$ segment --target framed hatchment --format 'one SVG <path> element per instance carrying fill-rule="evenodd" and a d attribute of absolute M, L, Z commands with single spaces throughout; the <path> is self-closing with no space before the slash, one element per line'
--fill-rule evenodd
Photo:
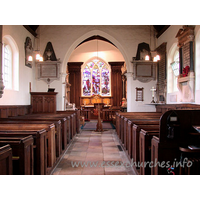
<path fill-rule="evenodd" d="M 55 80 L 59 80 L 60 76 L 60 62 L 58 61 L 45 61 L 43 62 L 39 62 L 37 63 L 38 73 L 38 80 L 42 80 L 49 84 L 50 83 Z"/>
<path fill-rule="evenodd" d="M 136 101 L 144 101 L 143 98 L 143 89 L 145 88 L 136 88 Z"/>

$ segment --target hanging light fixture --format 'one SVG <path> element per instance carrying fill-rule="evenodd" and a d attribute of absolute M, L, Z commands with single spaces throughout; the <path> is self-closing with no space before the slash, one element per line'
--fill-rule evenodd
<path fill-rule="evenodd" d="M 28 56 L 28 61 L 32 62 L 33 61 L 33 57 L 32 56 Z"/>
<path fill-rule="evenodd" d="M 37 50 L 34 50 L 35 54 L 35 57 L 36 61 L 43 61 L 43 57 L 40 55 L 40 51 L 38 47 L 39 39 L 40 38 L 36 38 L 37 40 Z"/>
<path fill-rule="evenodd" d="M 154 51 L 151 51 L 151 54 L 153 58 L 153 62 L 156 62 L 160 60 L 160 55 L 158 54 L 156 50 L 152 50 Z M 151 24 L 150 26 L 150 49 L 151 47 Z M 155 40 L 155 32 L 153 36 L 154 40 L 154 49 L 156 47 Z M 146 55 L 145 58 L 145 60 L 151 60 L 147 58 L 150 56 L 149 55 Z"/>
<path fill-rule="evenodd" d="M 150 60 L 150 56 L 148 55 L 146 55 L 145 58 L 146 61 L 149 61 Z"/>
<path fill-rule="evenodd" d="M 38 61 L 43 61 L 43 58 L 40 53 L 39 47 L 40 37 L 39 38 L 40 34 L 40 27 L 39 27 L 37 36 L 39 37 L 35 37 L 35 41 L 37 41 L 34 43 L 37 43 L 37 49 L 33 51 L 35 54 L 35 60 Z"/>

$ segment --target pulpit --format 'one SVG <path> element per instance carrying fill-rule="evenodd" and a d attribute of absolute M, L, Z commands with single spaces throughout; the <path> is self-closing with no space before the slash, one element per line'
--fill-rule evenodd
<path fill-rule="evenodd" d="M 57 92 L 31 92 L 31 97 L 32 113 L 56 113 L 56 98 Z"/>

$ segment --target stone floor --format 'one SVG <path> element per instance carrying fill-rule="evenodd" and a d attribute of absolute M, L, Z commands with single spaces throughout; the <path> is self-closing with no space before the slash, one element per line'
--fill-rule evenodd
<path fill-rule="evenodd" d="M 89 130 L 82 130 L 80 134 L 76 135 L 76 136 L 65 153 L 55 169 L 52 174 L 55 175 L 134 175 L 134 170 L 127 164 L 130 164 L 126 155 L 124 151 L 120 151 L 117 145 L 120 145 L 118 138 L 116 134 L 115 129 L 109 129 L 103 132 L 97 132 Z"/>

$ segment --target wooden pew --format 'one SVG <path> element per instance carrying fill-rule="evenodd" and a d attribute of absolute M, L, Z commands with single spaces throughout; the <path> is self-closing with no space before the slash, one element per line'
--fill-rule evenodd
<path fill-rule="evenodd" d="M 132 129 L 133 129 L 132 127 L 134 124 L 139 125 L 146 125 L 144 124 L 149 125 L 147 124 L 152 125 L 159 125 L 159 120 L 157 119 L 129 119 L 128 121 L 127 136 L 127 140 L 128 156 L 129 154 L 130 158 L 133 158 L 132 152 L 133 146 L 132 141 L 133 143 L 133 134 Z M 138 136 L 134 136 L 135 139 Z"/>
<path fill-rule="evenodd" d="M 55 135 L 56 151 L 56 157 L 59 157 L 62 151 L 62 139 L 61 130 L 62 132 L 61 125 L 61 121 L 59 120 L 54 120 L 48 119 L 50 120 L 45 120 L 45 119 L 42 121 L 38 119 L 32 118 L 31 119 L 26 117 L 22 118 L 11 118 L 13 119 L 8 118 L 4 118 L 0 119 L 0 124 L 10 124 L 8 123 L 15 124 L 47 124 L 51 125 L 53 122 L 55 125 Z"/>
<path fill-rule="evenodd" d="M 161 160 L 161 159 L 158 154 L 159 144 L 159 137 L 153 136 L 153 137 L 151 141 L 151 162 L 152 160 L 154 165 L 156 163 L 154 162 Z M 157 165 L 151 168 L 151 175 L 156 175 L 160 174 L 158 172 L 158 165 Z"/>
<path fill-rule="evenodd" d="M 139 145 L 140 163 L 140 175 L 151 175 L 151 170 L 150 166 L 151 158 L 151 141 L 154 135 L 155 136 L 159 136 L 159 130 L 146 131 L 142 129 L 141 128 L 139 139 Z"/>
<path fill-rule="evenodd" d="M 0 144 L 3 145 L 9 144 L 11 146 L 12 150 L 13 169 L 13 174 L 16 175 L 33 175 L 33 161 L 34 163 L 33 154 L 33 137 L 30 135 L 26 137 L 21 137 L 17 136 L 13 137 L 4 137 L 0 136 Z"/>
<path fill-rule="evenodd" d="M 135 125 L 135 123 L 132 127 L 132 143 L 131 141 L 132 147 L 132 156 L 133 162 L 134 160 L 137 164 L 138 163 L 140 162 L 139 151 L 139 134 L 141 129 L 143 129 L 147 131 L 159 129 L 159 125 L 153 125 L 146 123 L 148 124 L 142 125 Z"/>
<path fill-rule="evenodd" d="M 124 128 L 127 126 L 124 126 L 124 120 L 125 118 L 130 119 L 130 118 L 133 119 L 151 119 L 156 118 L 154 119 L 159 119 L 162 114 L 163 113 L 153 112 L 128 112 L 126 113 L 122 112 L 118 112 L 116 115 L 116 128 L 117 134 L 121 140 L 124 145 Z"/>
<path fill-rule="evenodd" d="M 12 165 L 12 150 L 9 144 L 5 145 L 1 145 L 0 143 L 0 175 L 11 175 L 13 174 Z"/>
<path fill-rule="evenodd" d="M 46 175 L 47 173 L 47 153 L 46 134 L 46 130 L 44 129 L 40 129 L 42 130 L 34 131 L 19 131 L 15 130 L 3 131 L 1 129 L 0 134 L 0 136 L 3 137 L 15 137 L 19 136 L 22 137 L 26 137 L 30 135 L 32 135 L 34 140 L 33 146 L 34 150 L 34 174 L 37 175 Z"/>
<path fill-rule="evenodd" d="M 11 124 L 0 124 L 0 130 L 5 131 L 14 130 L 23 131 L 27 131 L 31 130 L 32 131 L 37 131 L 44 128 L 47 132 L 47 166 L 51 168 L 56 161 L 56 157 L 55 142 L 55 125 L 53 124 L 12 124 L 12 127 Z"/>
<path fill-rule="evenodd" d="M 76 121 L 76 132 L 79 133 L 80 133 L 80 110 L 70 111 L 71 110 L 68 110 L 64 111 L 58 111 L 55 113 L 60 114 L 68 114 L 69 115 L 75 113 Z"/>
<path fill-rule="evenodd" d="M 71 130 L 70 123 L 70 116 L 67 117 L 55 116 L 55 114 L 46 114 L 42 113 L 44 114 L 34 114 L 23 116 L 12 118 L 9 119 L 24 119 L 24 118 L 32 120 L 41 121 L 52 121 L 54 123 L 59 120 L 61 121 L 61 130 L 62 150 L 65 150 L 70 140 L 70 134 Z"/>
<path fill-rule="evenodd" d="M 165 163 L 165 165 L 170 166 L 177 162 L 180 164 L 184 158 L 190 158 L 194 160 L 198 159 L 200 156 L 200 150 L 196 151 L 195 149 L 193 150 L 189 149 L 189 146 L 194 145 L 200 145 L 200 133 L 195 131 L 194 126 L 200 126 L 200 110 L 172 110 L 165 112 L 162 116 L 160 120 L 160 132 L 159 137 L 153 136 L 151 144 L 151 151 L 153 166 L 151 170 L 151 174 L 166 175 L 169 173 L 168 168 L 162 166 L 155 163 Z M 180 174 L 181 170 L 180 166 L 176 167 L 175 165 L 174 172 L 176 174 Z M 192 170 L 192 168 L 189 169 Z"/>
<path fill-rule="evenodd" d="M 145 117 L 145 120 L 144 118 L 140 116 L 141 117 L 129 117 L 131 118 L 124 117 L 124 133 L 123 131 L 124 137 L 123 135 L 124 141 L 124 146 L 127 151 L 130 146 L 129 142 L 132 140 L 130 140 L 131 134 L 131 126 L 133 126 L 133 124 L 142 125 L 149 124 L 154 125 L 158 125 L 159 123 L 159 118 L 156 117 L 158 116 L 149 116 Z"/>

